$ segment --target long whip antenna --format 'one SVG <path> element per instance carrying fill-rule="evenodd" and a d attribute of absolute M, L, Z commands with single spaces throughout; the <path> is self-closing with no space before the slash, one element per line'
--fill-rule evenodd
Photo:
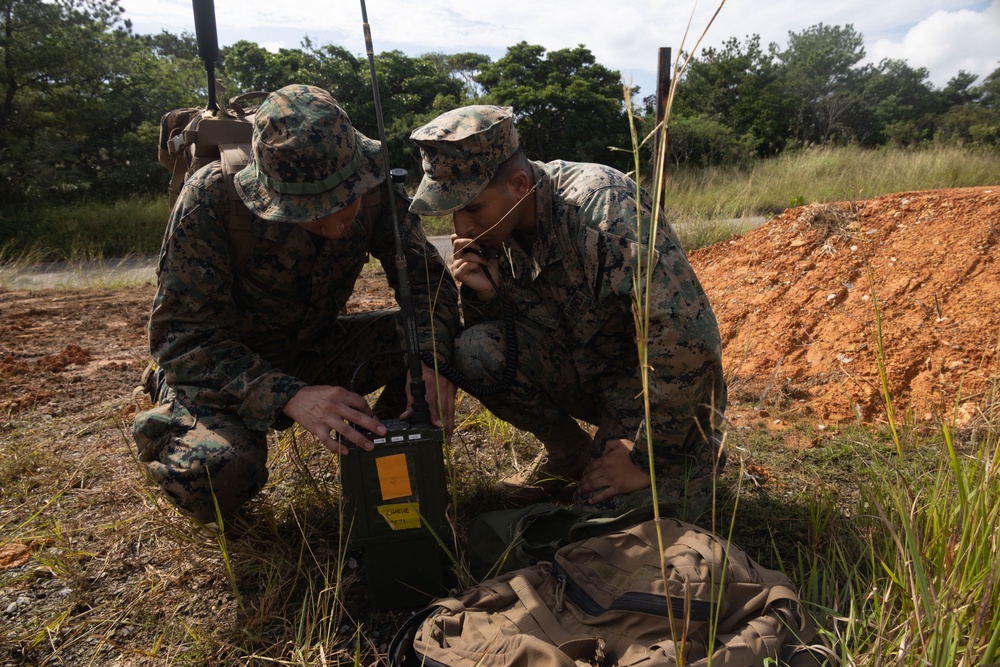
<path fill-rule="evenodd" d="M 408 278 L 406 258 L 404 254 L 399 227 L 399 215 L 396 207 L 395 186 L 405 178 L 406 171 L 402 169 L 389 169 L 390 159 L 386 136 L 375 64 L 375 59 L 365 0 L 360 0 L 364 34 L 371 78 L 374 104 L 384 166 L 389 172 L 389 206 L 392 217 L 396 251 L 395 263 L 400 287 L 400 295 L 398 300 L 402 314 L 405 336 L 407 359 L 411 381 L 410 385 L 413 411 L 412 424 L 430 424 L 430 417 L 423 380 L 412 295 Z"/>
<path fill-rule="evenodd" d="M 203 60 L 205 66 L 207 79 L 207 93 L 208 99 L 207 110 L 214 112 L 219 110 L 216 98 L 216 78 L 214 70 L 214 66 L 219 57 L 219 52 L 214 0 L 192 0 L 195 24 L 196 37 L 199 58 Z"/>

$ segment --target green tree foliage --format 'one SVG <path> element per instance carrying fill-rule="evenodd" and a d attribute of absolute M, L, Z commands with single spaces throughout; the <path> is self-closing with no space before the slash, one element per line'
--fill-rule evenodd
<path fill-rule="evenodd" d="M 985 79 L 982 85 L 978 87 L 976 96 L 982 105 L 989 109 L 1000 111 L 1000 66 L 989 75 Z"/>
<path fill-rule="evenodd" d="M 590 161 L 626 166 L 628 161 L 610 148 L 628 145 L 628 125 L 623 105 L 623 91 L 620 73 L 598 64 L 590 50 L 583 46 L 546 53 L 546 48 L 522 42 L 509 48 L 506 54 L 494 62 L 484 64 L 475 79 L 485 90 L 485 100 L 495 104 L 513 106 L 522 147 L 529 157 L 546 161 L 556 159 Z"/>
<path fill-rule="evenodd" d="M 189 37 L 140 37 L 133 34 L 116 0 L 1 0 L 0 5 L 0 82 L 5 92 L 0 116 L 0 195 L 6 205 L 36 201 L 48 202 L 90 196 L 120 197 L 122 190 L 145 191 L 165 186 L 164 176 L 154 160 L 158 117 L 167 109 L 193 104 L 197 69 Z"/>
<path fill-rule="evenodd" d="M 258 91 L 272 91 L 292 83 L 319 85 L 318 73 L 314 67 L 315 59 L 311 57 L 311 53 L 298 49 L 283 48 L 276 52 L 271 52 L 252 42 L 241 40 L 221 51 L 221 59 L 223 63 L 225 78 L 234 89 L 239 92 Z"/>
<path fill-rule="evenodd" d="M 465 95 L 470 101 L 475 101 L 485 93 L 484 88 L 474 79 L 491 60 L 487 55 L 471 52 L 467 52 L 451 55 L 448 60 L 450 74 L 458 77 L 465 87 Z"/>
<path fill-rule="evenodd" d="M 425 54 L 423 58 L 434 62 L 439 71 L 447 75 L 458 79 L 463 85 L 463 98 L 468 103 L 476 103 L 484 93 L 483 87 L 474 79 L 491 60 L 488 55 L 471 52 L 454 54 L 434 53 Z"/>
<path fill-rule="evenodd" d="M 3 207 L 164 191 L 169 176 L 155 160 L 160 115 L 174 108 L 205 106 L 208 83 L 191 34 L 135 35 L 117 0 L 0 0 L 0 201 Z M 977 76 L 961 71 L 941 90 L 932 89 L 925 71 L 895 59 L 863 67 L 864 40 L 851 26 L 818 25 L 790 35 L 787 48 L 763 47 L 756 35 L 705 50 L 693 60 L 682 79 L 670 127 L 670 160 L 676 165 L 730 164 L 777 154 L 789 146 L 828 142 L 905 145 L 936 141 L 988 146 L 1000 146 L 1000 68 L 977 84 Z M 411 130 L 439 113 L 464 104 L 484 102 L 513 106 L 523 146 L 531 158 L 596 161 L 630 169 L 628 154 L 610 150 L 630 144 L 620 74 L 599 64 L 586 46 L 554 51 L 521 42 L 496 61 L 478 53 L 407 55 L 395 50 L 378 55 L 376 65 L 392 164 L 419 171 L 418 155 L 408 139 Z M 222 49 L 217 75 L 228 88 L 226 97 L 253 90 L 272 90 L 290 83 L 307 83 L 330 89 L 363 133 L 378 137 L 367 59 L 335 45 L 316 45 L 306 37 L 300 47 L 271 52 L 246 40 Z M 637 119 L 650 131 L 653 112 Z"/>
<path fill-rule="evenodd" d="M 671 114 L 668 130 L 668 159 L 676 166 L 684 165 L 698 167 L 726 164 L 746 164 L 754 152 L 750 143 L 752 135 L 740 135 L 728 125 L 704 116 L 696 116 L 681 114 Z"/>
<path fill-rule="evenodd" d="M 842 118 L 854 107 L 860 104 L 859 73 L 854 67 L 865 57 L 862 36 L 851 26 L 830 26 L 820 23 L 799 33 L 790 32 L 788 47 L 778 54 L 783 70 L 785 88 L 796 98 L 796 107 L 792 125 L 792 138 L 803 144 L 827 142 L 834 134 Z"/>
<path fill-rule="evenodd" d="M 942 101 L 946 108 L 977 102 L 980 96 L 979 90 L 974 85 L 978 77 L 974 74 L 960 70 L 956 76 L 949 80 L 942 92 Z"/>
<path fill-rule="evenodd" d="M 944 92 L 949 102 L 955 102 L 937 119 L 935 139 L 942 142 L 983 146 L 1000 146 L 1000 66 L 978 86 L 971 85 L 977 77 L 963 72 L 950 81 Z"/>
<path fill-rule="evenodd" d="M 3 88 L 3 102 L 0 108 L 0 186 L 4 200 L 8 202 L 34 197 L 50 197 L 61 192 L 86 188 L 90 174 L 100 167 L 106 153 L 87 150 L 86 143 L 94 126 L 86 116 L 104 109 L 102 97 L 108 86 L 118 84 L 127 54 L 128 26 L 120 23 L 121 9 L 115 0 L 64 0 L 53 2 L 34 0 L 1 0 L 0 5 L 0 59 L 0 84 Z"/>
<path fill-rule="evenodd" d="M 850 109 L 844 124 L 845 135 L 863 145 L 913 145 L 929 139 L 933 136 L 935 115 L 939 112 L 942 96 L 935 93 L 928 82 L 928 71 L 923 68 L 912 68 L 903 60 L 885 59 L 877 67 L 867 69 L 858 77 L 861 103 L 858 108 Z"/>
<path fill-rule="evenodd" d="M 315 61 L 313 65 L 317 77 L 315 84 L 330 91 L 348 113 L 354 122 L 358 122 L 357 104 L 371 99 L 372 95 L 368 61 L 355 56 L 342 47 L 331 45 L 316 46 L 306 39 L 305 47 Z M 374 133 L 374 124 L 361 130 L 366 133 Z"/>
<path fill-rule="evenodd" d="M 408 139 L 412 130 L 443 112 L 465 103 L 462 82 L 440 68 L 433 57 L 410 58 L 398 50 L 380 53 L 376 58 L 376 68 L 386 134 L 393 165 L 413 171 L 420 168 L 419 153 Z M 378 138 L 376 116 L 370 84 L 366 84 L 366 93 L 352 102 L 350 114 L 357 127 L 370 136 Z M 366 61 L 366 81 L 369 76 Z"/>
<path fill-rule="evenodd" d="M 165 32 L 158 36 L 129 36 L 127 42 L 128 58 L 123 62 L 124 74 L 103 92 L 104 109 L 100 115 L 91 116 L 94 128 L 92 141 L 103 146 L 107 156 L 101 169 L 92 176 L 93 194 L 105 198 L 119 198 L 123 185 L 133 192 L 144 193 L 166 191 L 166 173 L 156 160 L 156 147 L 159 131 L 159 119 L 164 112 L 175 108 L 204 106 L 207 98 L 207 86 L 203 64 L 197 57 L 193 37 L 186 35 L 176 38 Z M 170 48 L 156 48 L 155 44 L 170 44 Z"/>
<path fill-rule="evenodd" d="M 713 155 L 712 160 L 733 160 L 735 142 L 750 149 L 750 153 L 762 157 L 775 155 L 784 148 L 789 132 L 793 99 L 785 89 L 781 70 L 772 51 L 762 50 L 759 35 L 752 35 L 742 44 L 735 38 L 728 40 L 721 49 L 709 48 L 703 50 L 701 57 L 691 62 L 678 89 L 675 110 L 685 117 L 696 117 L 728 127 L 731 146 L 722 146 L 701 155 Z M 709 130 L 710 125 L 685 122 L 685 131 Z M 712 131 L 701 142 L 723 138 L 719 132 Z"/>
<path fill-rule="evenodd" d="M 369 63 L 336 46 L 316 46 L 306 38 L 301 49 L 281 49 L 276 53 L 270 52 L 253 43 L 242 41 L 222 50 L 224 76 L 236 92 L 253 90 L 271 91 L 293 83 L 315 85 L 330 90 L 360 131 L 370 137 L 379 138 L 370 79 Z M 376 56 L 376 69 L 391 163 L 409 169 L 419 168 L 419 160 L 407 137 L 413 128 L 443 111 L 464 103 L 463 82 L 434 55 L 412 58 L 399 51 L 387 51 Z"/>

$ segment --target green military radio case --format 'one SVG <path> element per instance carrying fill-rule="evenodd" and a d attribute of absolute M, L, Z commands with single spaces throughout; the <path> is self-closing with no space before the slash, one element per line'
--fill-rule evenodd
<path fill-rule="evenodd" d="M 448 595 L 449 571 L 448 560 L 442 544 L 447 544 L 450 531 L 446 518 L 447 495 L 442 447 L 444 440 L 442 430 L 430 425 L 415 425 L 399 420 L 382 420 L 389 430 L 385 436 L 363 431 L 376 445 L 371 453 L 352 446 L 348 455 L 341 458 L 341 482 L 345 498 L 345 524 L 350 530 L 350 545 L 363 553 L 367 586 L 372 606 L 381 610 L 423 606 L 431 599 Z"/>

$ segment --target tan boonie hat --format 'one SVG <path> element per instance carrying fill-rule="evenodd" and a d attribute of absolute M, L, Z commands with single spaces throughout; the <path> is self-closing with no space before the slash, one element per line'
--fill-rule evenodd
<path fill-rule="evenodd" d="M 518 150 L 518 135 L 513 125 L 513 108 L 488 105 L 472 105 L 446 112 L 411 133 L 410 137 L 419 147 L 422 159 L 423 176 L 409 210 L 418 215 L 444 215 L 462 208 L 474 199 L 485 189 L 499 165 Z"/>
<path fill-rule="evenodd" d="M 259 218 L 279 222 L 304 223 L 323 218 L 340 210 L 379 184 L 385 179 L 379 142 L 369 139 L 354 129 L 349 118 L 329 92 L 313 86 L 289 85 L 270 94 L 256 111 L 249 163 L 235 178 L 236 189 L 247 207 Z"/>

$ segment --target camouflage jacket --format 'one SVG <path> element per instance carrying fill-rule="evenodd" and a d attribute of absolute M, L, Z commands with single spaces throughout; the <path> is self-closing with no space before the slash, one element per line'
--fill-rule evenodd
<path fill-rule="evenodd" d="M 227 225 L 228 198 L 219 161 L 192 174 L 175 205 L 162 244 L 157 274 L 158 284 L 149 325 L 150 348 L 154 361 L 165 370 L 167 383 L 203 405 L 232 410 L 253 430 L 267 430 L 281 415 L 282 407 L 306 382 L 285 372 L 305 355 L 322 355 L 327 345 L 369 255 L 379 260 L 399 299 L 393 228 L 385 184 L 381 185 L 382 215 L 372 221 L 362 205 L 351 231 L 340 240 L 323 240 L 294 224 L 253 219 L 253 249 L 244 265 L 236 268 Z M 426 238 L 416 217 L 406 213 L 407 205 L 401 198 L 397 203 L 421 348 L 434 349 L 450 360 L 452 340 L 459 328 L 456 286 L 433 245 Z"/>
<path fill-rule="evenodd" d="M 726 402 L 719 329 L 708 300 L 672 228 L 661 215 L 651 256 L 648 247 L 653 211 L 651 196 L 643 190 L 638 214 L 635 183 L 619 171 L 600 165 L 556 161 L 546 164 L 533 162 L 536 191 L 537 230 L 529 254 L 509 239 L 505 246 L 509 262 L 501 261 L 502 293 L 518 305 L 519 314 L 551 328 L 554 338 L 571 350 L 582 381 L 625 422 L 635 423 L 644 413 L 634 310 L 637 297 L 635 278 L 641 263 L 641 275 L 648 278 L 648 367 L 654 456 L 665 465 L 690 447 L 703 446 L 696 429 L 710 429 L 718 423 Z M 462 299 L 466 326 L 501 318 L 499 299 L 479 303 L 474 292 L 463 286 Z M 646 447 L 633 449 L 633 462 L 648 471 Z M 636 441 L 635 432 L 619 436 Z"/>

